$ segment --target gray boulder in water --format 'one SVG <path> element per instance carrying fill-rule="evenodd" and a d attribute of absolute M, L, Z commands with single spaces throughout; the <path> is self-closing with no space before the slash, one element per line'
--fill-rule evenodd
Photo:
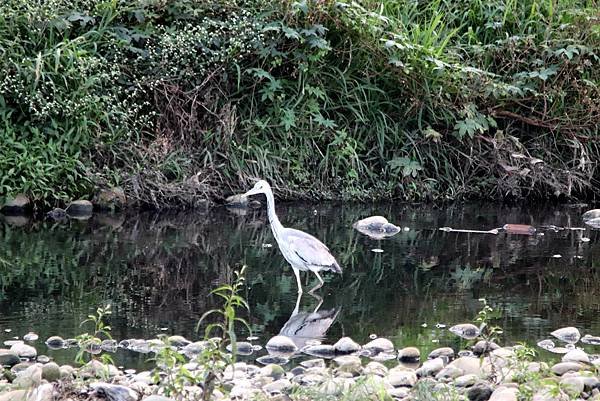
<path fill-rule="evenodd" d="M 392 236 L 398 233 L 401 229 L 393 224 L 389 223 L 385 217 L 381 216 L 373 216 L 360 220 L 352 225 L 358 231 L 372 238 L 379 239 Z"/>
<path fill-rule="evenodd" d="M 554 331 L 550 334 L 553 336 L 564 342 L 574 344 L 578 342 L 580 338 L 580 333 L 578 329 L 574 327 L 565 327 Z"/>
<path fill-rule="evenodd" d="M 582 217 L 583 221 L 587 221 L 592 220 L 598 218 L 600 218 L 600 209 L 591 209 L 582 214 Z"/>

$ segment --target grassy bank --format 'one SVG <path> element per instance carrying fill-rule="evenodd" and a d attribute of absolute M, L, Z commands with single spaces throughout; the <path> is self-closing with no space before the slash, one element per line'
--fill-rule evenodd
<path fill-rule="evenodd" d="M 204 198 L 216 199 L 246 186 L 257 176 L 274 182 L 280 195 L 289 198 L 397 198 L 413 200 L 542 196 L 591 197 L 597 194 L 600 122 L 600 5 L 593 0 L 460 1 L 305 1 L 223 0 L 208 2 L 189 0 L 68 0 L 5 0 L 0 9 L 0 197 L 24 192 L 49 207 L 73 198 L 90 197 L 101 188 L 121 185 L 130 199 L 153 206 L 192 206 Z"/>

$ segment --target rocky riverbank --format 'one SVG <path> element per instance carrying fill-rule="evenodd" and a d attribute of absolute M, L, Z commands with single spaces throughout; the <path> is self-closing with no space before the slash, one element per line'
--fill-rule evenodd
<path fill-rule="evenodd" d="M 600 400 L 600 356 L 585 351 L 577 345 L 596 346 L 600 344 L 600 338 L 587 335 L 582 338 L 576 328 L 564 328 L 551 334 L 565 345 L 557 347 L 551 339 L 541 340 L 537 346 L 560 356 L 560 361 L 549 362 L 538 359 L 533 349 L 520 345 L 502 347 L 488 340 L 473 340 L 472 344 L 458 351 L 445 346 L 422 356 L 417 347 L 395 348 L 392 342 L 384 338 L 375 338 L 362 346 L 346 336 L 331 346 L 312 339 L 300 350 L 288 336 L 272 337 L 264 346 L 245 341 L 236 343 L 237 363 L 230 359 L 231 345 L 217 358 L 207 358 L 206 353 L 218 340 L 191 342 L 180 336 L 152 340 L 130 339 L 121 341 L 107 340 L 85 350 L 87 356 L 95 358 L 81 366 L 59 365 L 37 352 L 32 345 L 38 338 L 33 332 L 23 336 L 23 340 L 5 341 L 7 348 L 0 350 L 0 362 L 4 367 L 0 384 L 0 401 L 33 401 L 106 399 L 112 401 L 158 401 L 202 399 L 208 371 L 214 378 L 211 400 L 392 400 L 503 401 Z M 153 370 L 139 371 L 118 367 L 102 357 L 117 352 L 135 352 L 146 354 L 156 362 Z M 79 341 L 55 336 L 45 340 L 49 350 L 82 346 Z M 474 325 L 466 324 L 453 327 L 449 330 L 464 338 L 477 337 L 482 333 L 469 331 Z"/>

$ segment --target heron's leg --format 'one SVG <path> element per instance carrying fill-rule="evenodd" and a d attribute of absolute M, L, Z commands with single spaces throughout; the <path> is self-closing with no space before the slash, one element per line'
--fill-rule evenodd
<path fill-rule="evenodd" d="M 290 319 L 296 315 L 299 311 L 300 302 L 302 297 L 302 293 L 299 291 L 298 290 L 296 304 L 291 316 L 290 315 Z"/>
<path fill-rule="evenodd" d="M 300 274 L 298 269 L 292 268 L 294 273 L 296 277 L 298 288 L 298 293 L 301 294 L 303 293 L 300 277 Z"/>
<path fill-rule="evenodd" d="M 319 281 L 319 284 L 312 288 L 309 292 L 310 293 L 312 293 L 323 286 L 324 285 L 324 281 L 323 280 L 319 274 L 318 271 L 314 271 L 314 272 L 317 277 Z"/>

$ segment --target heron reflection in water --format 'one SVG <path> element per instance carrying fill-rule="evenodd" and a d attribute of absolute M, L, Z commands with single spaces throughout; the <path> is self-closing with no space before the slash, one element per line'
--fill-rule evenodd
<path fill-rule="evenodd" d="M 313 340 L 321 340 L 325 337 L 326 333 L 338 316 L 340 308 L 336 308 L 320 311 L 319 310 L 323 303 L 323 298 L 313 295 L 318 301 L 316 308 L 312 311 L 300 312 L 299 309 L 302 296 L 298 294 L 295 307 L 291 315 L 288 320 L 281 329 L 279 334 L 290 338 L 300 350 L 305 347 L 307 342 Z"/>
<path fill-rule="evenodd" d="M 313 236 L 302 231 L 291 228 L 284 227 L 280 222 L 275 210 L 273 193 L 269 184 L 266 181 L 262 180 L 257 182 L 253 188 L 243 195 L 248 196 L 262 194 L 266 195 L 267 203 L 268 217 L 272 231 L 280 250 L 284 257 L 290 264 L 295 274 L 298 287 L 298 293 L 302 294 L 302 289 L 299 272 L 302 271 L 311 271 L 316 275 L 319 281 L 318 285 L 309 291 L 310 293 L 323 286 L 324 282 L 319 273 L 322 271 L 330 271 L 341 274 L 342 270 L 336 260 L 327 247 L 319 240 Z"/>

